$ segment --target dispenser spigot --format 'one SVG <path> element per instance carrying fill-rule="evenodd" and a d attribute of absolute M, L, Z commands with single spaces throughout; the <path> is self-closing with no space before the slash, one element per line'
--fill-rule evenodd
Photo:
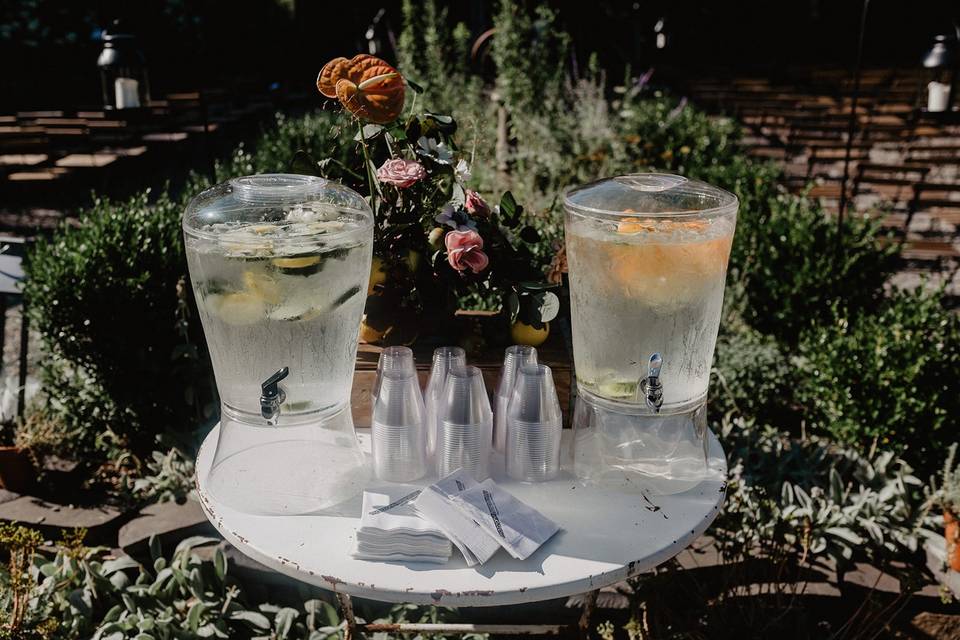
<path fill-rule="evenodd" d="M 280 407 L 286 399 L 286 395 L 284 389 L 278 384 L 289 375 L 289 367 L 283 367 L 274 373 L 261 384 L 262 393 L 260 399 L 261 412 L 262 416 L 272 424 L 274 419 L 280 414 Z"/>
<path fill-rule="evenodd" d="M 660 353 L 653 353 L 650 357 L 648 367 L 648 375 L 646 379 L 641 382 L 641 388 L 644 392 L 647 405 L 658 414 L 663 402 L 663 386 L 660 380 L 660 373 L 662 365 L 662 358 Z"/>

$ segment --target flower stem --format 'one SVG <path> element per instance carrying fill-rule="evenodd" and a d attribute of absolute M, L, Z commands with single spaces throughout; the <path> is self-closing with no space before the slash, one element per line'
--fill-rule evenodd
<path fill-rule="evenodd" d="M 366 139 L 363 128 L 363 123 L 358 119 L 357 121 L 358 125 L 360 140 L 363 153 L 367 179 L 370 193 L 370 202 L 374 215 L 375 220 L 378 216 L 378 203 L 377 198 L 378 186 L 375 180 Z"/>

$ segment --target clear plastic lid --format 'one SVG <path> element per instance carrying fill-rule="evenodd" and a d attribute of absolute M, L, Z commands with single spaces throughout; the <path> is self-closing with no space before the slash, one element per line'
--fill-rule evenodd
<path fill-rule="evenodd" d="M 671 174 L 648 173 L 621 176 L 604 179 L 571 189 L 565 196 L 566 209 L 585 216 L 608 219 L 617 219 L 640 216 L 653 218 L 666 217 L 713 217 L 735 212 L 738 205 L 738 198 L 731 193 L 706 183 Z"/>
<path fill-rule="evenodd" d="M 244 245 L 262 249 L 265 243 L 279 253 L 287 253 L 289 249 L 351 235 L 368 233 L 373 224 L 373 214 L 368 204 L 360 194 L 338 183 L 314 176 L 287 174 L 263 174 L 235 178 L 204 191 L 189 202 L 183 217 L 184 232 L 189 237 L 228 242 L 242 252 Z"/>

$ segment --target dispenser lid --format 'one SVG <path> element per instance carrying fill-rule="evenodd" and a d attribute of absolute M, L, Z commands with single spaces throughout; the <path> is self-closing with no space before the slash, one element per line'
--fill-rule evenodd
<path fill-rule="evenodd" d="M 627 175 L 604 179 L 571 189 L 565 196 L 565 206 L 572 211 L 588 216 L 617 219 L 624 216 L 665 217 L 709 217 L 735 211 L 738 205 L 738 198 L 731 193 L 703 182 L 671 174 L 645 173 Z"/>
<path fill-rule="evenodd" d="M 373 224 L 373 214 L 365 199 L 354 191 L 336 182 L 313 176 L 286 174 L 262 174 L 235 178 L 204 191 L 189 203 L 183 216 L 183 229 L 188 236 L 218 240 L 228 237 L 231 244 L 262 244 L 266 238 L 275 249 L 290 244 L 297 245 L 349 234 L 368 233 Z"/>

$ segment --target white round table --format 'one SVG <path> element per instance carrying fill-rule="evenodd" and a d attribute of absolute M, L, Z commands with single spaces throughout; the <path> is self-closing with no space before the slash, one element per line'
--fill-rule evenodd
<path fill-rule="evenodd" d="M 518 561 L 502 550 L 484 565 L 469 569 L 457 551 L 446 565 L 415 563 L 386 563 L 357 560 L 350 556 L 360 515 L 360 497 L 322 515 L 262 516 L 245 514 L 217 503 L 204 488 L 216 446 L 219 425 L 210 432 L 199 451 L 196 468 L 197 492 L 208 519 L 228 541 L 246 555 L 272 569 L 299 580 L 343 594 L 387 602 L 457 606 L 496 606 L 538 601 L 590 592 L 644 572 L 677 555 L 707 529 L 718 513 L 725 496 L 726 461 L 717 438 L 710 432 L 710 478 L 684 492 L 671 495 L 652 495 L 585 486 L 569 474 L 547 483 L 527 484 L 494 477 L 500 485 L 559 524 L 562 530 L 525 561 Z M 361 445 L 369 452 L 369 430 L 357 429 Z"/>

